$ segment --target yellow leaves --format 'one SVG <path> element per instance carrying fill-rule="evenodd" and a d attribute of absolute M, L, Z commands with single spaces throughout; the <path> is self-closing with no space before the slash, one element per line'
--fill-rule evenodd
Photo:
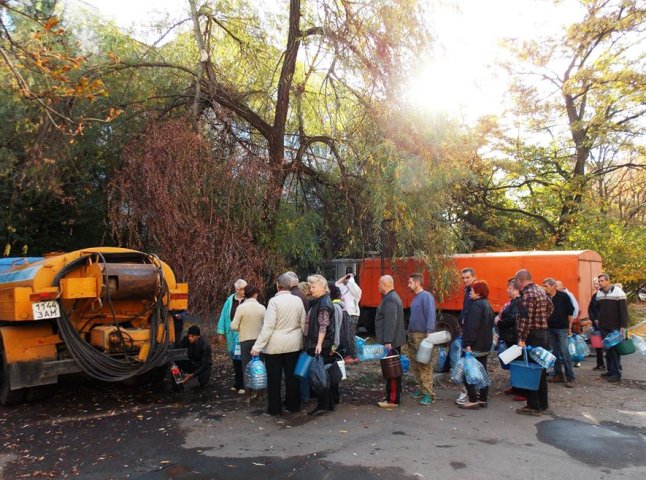
<path fill-rule="evenodd" d="M 43 26 L 43 28 L 47 31 L 51 31 L 51 29 L 60 23 L 59 19 L 55 17 L 51 17 Z"/>

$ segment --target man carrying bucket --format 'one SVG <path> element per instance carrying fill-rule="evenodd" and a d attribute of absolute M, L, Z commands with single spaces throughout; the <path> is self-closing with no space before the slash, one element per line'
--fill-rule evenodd
<path fill-rule="evenodd" d="M 420 399 L 419 404 L 424 405 L 430 405 L 434 402 L 433 375 L 434 353 L 436 349 L 432 348 L 428 364 L 420 363 L 416 358 L 418 349 L 422 341 L 434 331 L 436 322 L 435 301 L 433 295 L 423 289 L 423 275 L 419 273 L 414 273 L 409 276 L 408 287 L 415 295 L 410 306 L 410 314 L 408 330 L 408 343 L 411 365 L 411 370 L 419 386 L 410 394 L 413 399 Z"/>
<path fill-rule="evenodd" d="M 376 311 L 375 324 L 375 332 L 377 342 L 383 344 L 388 351 L 394 350 L 397 354 L 401 354 L 401 347 L 406 341 L 403 306 L 401 299 L 394 290 L 394 281 L 391 275 L 385 275 L 380 278 L 378 288 L 383 297 Z M 386 379 L 386 397 L 384 401 L 377 402 L 379 407 L 388 409 L 397 407 L 399 406 L 402 387 L 402 379 L 400 375 L 399 377 Z"/>
<path fill-rule="evenodd" d="M 533 283 L 531 274 L 528 270 L 522 269 L 515 273 L 515 278 L 521 290 L 521 300 L 517 319 L 518 343 L 520 347 L 528 346 L 549 349 L 550 345 L 548 334 L 548 320 L 554 308 L 551 300 L 543 289 Z M 545 369 L 542 368 L 538 391 L 526 390 L 527 406 L 516 410 L 517 414 L 537 416 L 548 411 L 548 387 Z"/>

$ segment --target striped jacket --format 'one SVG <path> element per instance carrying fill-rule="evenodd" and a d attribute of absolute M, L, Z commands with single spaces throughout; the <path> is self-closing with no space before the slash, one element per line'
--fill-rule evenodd
<path fill-rule="evenodd" d="M 605 330 L 618 330 L 621 328 L 627 328 L 628 324 L 628 316 L 627 301 L 625 293 L 618 287 L 613 286 L 606 292 L 599 290 L 596 295 L 596 300 L 598 304 L 598 311 L 597 315 L 599 327 Z"/>

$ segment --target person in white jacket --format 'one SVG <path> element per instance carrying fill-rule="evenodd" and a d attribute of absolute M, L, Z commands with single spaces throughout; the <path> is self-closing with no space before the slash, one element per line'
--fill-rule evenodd
<path fill-rule="evenodd" d="M 267 371 L 268 413 L 273 416 L 282 414 L 281 384 L 283 373 L 285 378 L 285 407 L 291 412 L 298 412 L 300 408 L 300 391 L 298 379 L 294 376 L 294 372 L 302 346 L 302 335 L 301 326 L 305 321 L 306 315 L 303 303 L 300 298 L 290 293 L 290 285 L 291 277 L 287 274 L 282 274 L 277 279 L 276 284 L 278 292 L 268 303 L 261 331 L 251 351 L 252 356 L 259 355 L 262 351 Z"/>
<path fill-rule="evenodd" d="M 360 309 L 359 304 L 362 295 L 362 291 L 358 284 L 356 283 L 352 269 L 348 268 L 345 275 L 338 280 L 337 279 L 336 285 L 341 290 L 341 294 L 345 309 L 348 314 L 350 319 L 349 330 L 349 337 L 353 339 L 356 334 L 356 331 L 360 314 Z M 353 363 L 359 361 L 356 357 L 349 357 L 345 359 L 346 363 Z"/>

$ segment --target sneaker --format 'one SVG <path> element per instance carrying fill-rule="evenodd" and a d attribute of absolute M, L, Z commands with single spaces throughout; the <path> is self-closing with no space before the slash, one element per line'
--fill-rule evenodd
<path fill-rule="evenodd" d="M 385 409 L 391 409 L 396 408 L 400 405 L 393 403 L 392 403 L 385 401 L 381 401 L 377 403 L 378 406 Z"/>
<path fill-rule="evenodd" d="M 606 378 L 611 376 L 611 373 L 607 372 L 600 374 L 600 377 L 602 377 Z"/>
<path fill-rule="evenodd" d="M 540 410 L 540 414 L 545 415 L 551 415 L 553 414 L 552 410 L 545 408 L 547 409 Z"/>
<path fill-rule="evenodd" d="M 460 396 L 455 400 L 455 403 L 458 405 L 463 405 L 467 403 L 468 401 L 468 394 L 465 392 L 461 392 Z"/>
<path fill-rule="evenodd" d="M 487 408 L 488 406 L 488 405 L 487 401 L 480 401 L 478 402 L 481 409 L 482 408 Z"/>
<path fill-rule="evenodd" d="M 536 410 L 528 407 L 524 407 L 516 410 L 517 414 L 533 416 L 540 416 L 541 414 L 539 410 Z"/>
<path fill-rule="evenodd" d="M 344 358 L 344 362 L 347 364 L 351 364 L 358 363 L 359 361 L 358 359 L 354 357 L 347 356 Z"/>
<path fill-rule="evenodd" d="M 556 375 L 551 377 L 550 377 L 546 380 L 550 383 L 560 383 L 564 382 L 564 378 L 558 375 Z"/>
<path fill-rule="evenodd" d="M 502 392 L 506 395 L 514 395 L 515 393 L 514 387 L 511 387 L 507 389 Z"/>
<path fill-rule="evenodd" d="M 616 383 L 620 382 L 621 378 L 622 377 L 616 376 L 608 376 L 606 380 L 611 383 Z"/>
<path fill-rule="evenodd" d="M 418 388 L 410 393 L 410 397 L 414 399 L 419 399 L 423 397 L 424 396 L 420 390 Z"/>
<path fill-rule="evenodd" d="M 575 362 L 572 366 L 576 368 L 581 367 L 581 363 L 579 362 Z"/>
<path fill-rule="evenodd" d="M 564 384 L 565 387 L 568 388 L 574 388 L 574 385 L 573 380 L 566 380 Z"/>
<path fill-rule="evenodd" d="M 595 366 L 592 370 L 596 370 L 598 371 L 605 370 L 605 366 L 601 365 L 602 366 L 597 365 L 599 366 Z"/>
<path fill-rule="evenodd" d="M 522 401 L 526 402 L 527 400 L 528 399 L 524 396 L 520 395 L 516 395 L 513 399 L 513 401 Z"/>
<path fill-rule="evenodd" d="M 245 389 L 240 389 L 236 392 L 241 395 L 245 394 Z"/>
<path fill-rule="evenodd" d="M 425 394 L 421 399 L 419 402 L 420 405 L 430 405 L 435 402 L 432 396 L 428 394 Z"/>
<path fill-rule="evenodd" d="M 233 387 L 230 387 L 230 391 L 235 392 L 238 390 L 235 386 L 231 386 Z"/>
<path fill-rule="evenodd" d="M 458 407 L 462 409 L 466 409 L 475 410 L 480 409 L 480 403 L 476 401 L 477 402 L 469 402 L 467 401 L 466 403 L 458 405 L 460 406 Z"/>

